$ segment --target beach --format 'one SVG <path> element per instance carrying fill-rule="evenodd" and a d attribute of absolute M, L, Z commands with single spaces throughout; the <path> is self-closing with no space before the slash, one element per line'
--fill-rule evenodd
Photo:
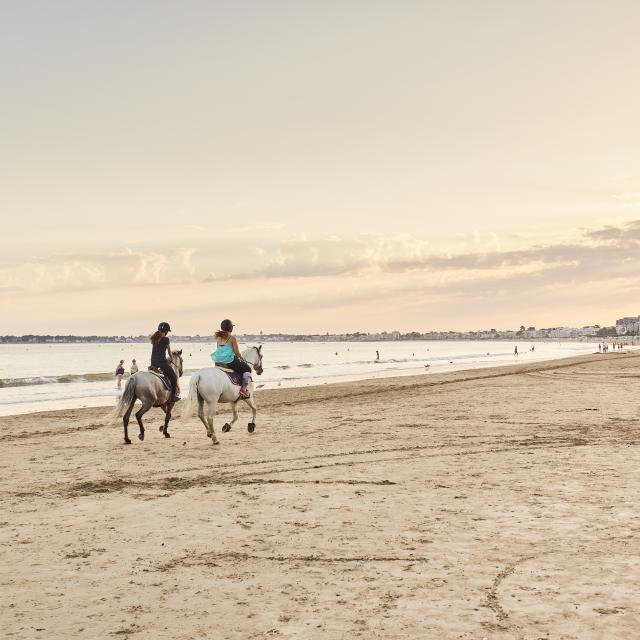
<path fill-rule="evenodd" d="M 183 639 L 340 638 L 589 639 L 634 637 L 640 627 L 640 399 L 640 353 L 612 352 L 538 363 L 261 391 L 256 433 L 247 434 L 247 408 L 229 434 L 220 431 L 231 410 L 222 406 L 214 427 L 221 444 L 214 448 L 195 416 L 172 422 L 168 441 L 158 431 L 162 414 L 156 409 L 146 415 L 146 440 L 139 442 L 135 422 L 130 428 L 133 445 L 122 445 L 122 424 L 109 421 L 105 407 L 1 417 L 3 472 L 1 482 L 0 551 L 2 564 L 0 621 L 6 638 L 80 638 Z"/>

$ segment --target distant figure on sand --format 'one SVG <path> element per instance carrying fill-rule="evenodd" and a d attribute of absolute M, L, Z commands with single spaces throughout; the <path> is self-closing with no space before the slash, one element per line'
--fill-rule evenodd
<path fill-rule="evenodd" d="M 379 361 L 380 359 L 380 355 L 378 350 L 376 350 L 376 361 Z"/>
<path fill-rule="evenodd" d="M 117 389 L 120 390 L 121 388 L 121 384 L 125 371 L 123 366 L 124 362 L 124 360 L 120 360 L 118 365 L 117 366 L 115 371 L 115 375 L 117 382 Z"/>
<path fill-rule="evenodd" d="M 137 364 L 136 359 L 132 359 L 132 363 L 130 371 L 131 375 L 133 375 L 139 371 L 138 365 Z"/>
<path fill-rule="evenodd" d="M 514 351 L 514 356 L 518 357 L 518 348 L 516 344 Z"/>

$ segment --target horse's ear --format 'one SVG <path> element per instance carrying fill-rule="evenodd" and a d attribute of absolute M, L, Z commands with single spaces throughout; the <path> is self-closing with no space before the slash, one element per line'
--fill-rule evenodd
<path fill-rule="evenodd" d="M 174 352 L 175 354 L 180 356 L 182 355 L 182 351 L 184 350 L 181 349 L 179 350 L 175 350 Z"/>
<path fill-rule="evenodd" d="M 260 354 L 261 352 L 261 350 L 263 345 L 259 345 L 257 349 Z"/>

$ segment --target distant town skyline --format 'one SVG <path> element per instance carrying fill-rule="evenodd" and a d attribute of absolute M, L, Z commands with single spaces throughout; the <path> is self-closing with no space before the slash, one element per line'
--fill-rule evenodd
<path fill-rule="evenodd" d="M 239 332 L 342 332 L 476 327 L 580 325 L 634 314 L 640 288 L 640 126 L 640 85 L 633 74 L 640 65 L 640 5 L 636 2 L 450 2 L 232 3 L 208 2 L 160 3 L 143 0 L 133 3 L 5 3 L 0 10 L 3 123 L 0 258 L 1 332 L 119 334 L 148 332 L 162 320 L 182 334 L 206 333 L 231 316 Z"/>
<path fill-rule="evenodd" d="M 443 330 L 401 332 L 396 330 L 372 332 L 358 332 L 338 334 L 328 332 L 311 334 L 299 333 L 254 333 L 238 334 L 240 339 L 289 340 L 313 339 L 333 341 L 338 340 L 372 341 L 380 340 L 421 339 L 502 339 L 587 338 L 611 336 L 621 337 L 628 336 L 636 336 L 640 334 L 640 315 L 616 319 L 615 325 L 587 325 L 580 327 L 571 327 L 561 326 L 542 328 L 522 325 L 517 329 L 486 329 L 461 331 Z M 55 342 L 148 342 L 148 336 L 144 334 L 132 335 L 81 335 L 23 334 L 21 335 L 0 335 L 0 343 Z M 173 335 L 175 340 L 213 341 L 213 334 Z"/>

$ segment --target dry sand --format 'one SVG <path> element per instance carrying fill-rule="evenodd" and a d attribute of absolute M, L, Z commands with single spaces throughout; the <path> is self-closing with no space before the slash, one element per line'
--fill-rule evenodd
<path fill-rule="evenodd" d="M 634 638 L 640 636 L 640 554 L 639 355 L 613 353 L 525 366 L 261 393 L 257 433 L 248 435 L 246 408 L 240 425 L 227 435 L 220 432 L 229 410 L 224 408 L 215 425 L 222 445 L 214 448 L 195 417 L 172 424 L 170 441 L 158 434 L 159 409 L 150 414 L 146 441 L 123 446 L 121 426 L 109 424 L 100 408 L 2 418 L 2 478 L 0 627 L 7 638 L 213 638 L 553 638 Z"/>

